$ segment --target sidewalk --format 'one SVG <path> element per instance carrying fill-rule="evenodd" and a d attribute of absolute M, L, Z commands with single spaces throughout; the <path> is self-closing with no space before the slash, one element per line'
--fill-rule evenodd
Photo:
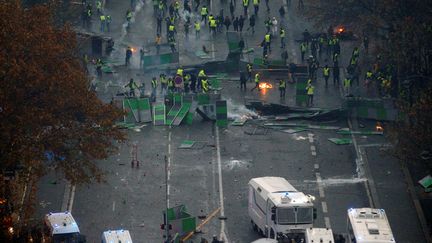
<path fill-rule="evenodd" d="M 372 193 L 372 197 L 376 207 L 385 209 L 394 235 L 397 242 L 428 242 L 424 232 L 423 227 L 427 227 L 430 233 L 430 226 L 425 225 L 432 221 L 432 195 L 426 195 L 417 181 L 429 174 L 428 170 L 419 165 L 411 165 L 407 168 L 404 168 L 399 160 L 391 155 L 391 152 L 384 147 L 379 146 L 363 147 L 364 154 L 366 154 L 365 163 L 369 171 L 370 181 L 371 191 L 377 194 Z M 358 96 L 363 98 L 380 99 L 378 95 L 377 88 L 375 83 L 367 90 L 362 83 L 365 71 L 370 68 L 368 64 L 372 58 L 370 49 L 367 55 L 362 47 L 360 54 L 364 56 L 361 62 L 362 70 L 362 74 L 360 80 L 360 85 L 353 84 L 352 92 L 354 96 Z M 351 52 L 354 46 L 360 46 L 360 43 L 350 42 L 345 42 L 342 46 L 342 67 L 345 67 Z M 371 120 L 362 123 L 366 123 L 373 130 L 375 121 Z M 342 73 L 341 80 L 345 78 L 345 69 Z M 411 191 L 414 192 L 412 196 Z M 417 198 L 419 203 L 417 205 Z"/>

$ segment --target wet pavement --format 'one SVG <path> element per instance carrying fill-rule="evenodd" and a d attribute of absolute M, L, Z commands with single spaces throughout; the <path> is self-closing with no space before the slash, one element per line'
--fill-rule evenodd
<path fill-rule="evenodd" d="M 314 224 L 318 227 L 331 227 L 335 233 L 346 233 L 346 212 L 348 208 L 373 206 L 371 202 L 379 201 L 379 206 L 386 209 L 397 242 L 425 242 L 398 163 L 381 152 L 380 148 L 389 142 L 380 135 L 354 136 L 357 145 L 337 145 L 330 142 L 328 138 L 348 138 L 331 130 L 310 129 L 306 131 L 290 134 L 274 129 L 268 129 L 265 135 L 248 135 L 247 132 L 266 122 L 258 119 L 249 121 L 243 126 L 230 126 L 218 129 L 213 122 L 202 121 L 197 114 L 191 126 L 183 124 L 178 127 L 158 127 L 148 124 L 138 130 L 127 130 L 129 141 L 120 145 L 119 152 L 106 160 L 97 162 L 106 172 L 106 183 L 77 187 L 72 200 L 71 210 L 88 242 L 99 242 L 102 231 L 110 229 L 129 229 L 134 242 L 163 242 L 163 233 L 159 226 L 164 222 L 162 212 L 165 208 L 165 155 L 169 161 L 169 206 L 184 204 L 192 215 L 209 215 L 215 208 L 222 207 L 221 214 L 211 220 L 195 238 L 196 243 L 202 236 L 208 239 L 217 234 L 227 242 L 248 243 L 260 237 L 252 230 L 247 212 L 247 183 L 252 177 L 267 176 L 280 176 L 285 178 L 299 190 L 316 197 L 315 205 L 318 210 L 318 217 Z M 115 74 L 104 74 L 97 86 L 98 96 L 108 102 L 132 76 L 150 87 L 151 77 L 159 74 L 157 70 L 145 71 L 139 70 L 139 53 L 134 53 L 131 68 L 121 67 L 127 45 L 137 48 L 154 40 L 155 26 L 151 1 L 137 4 L 130 34 L 125 34 L 122 20 L 130 2 L 106 1 L 105 9 L 113 17 L 112 31 L 104 34 L 114 37 L 116 49 L 110 58 L 118 62 Z M 244 107 L 248 101 L 254 100 L 295 106 L 295 84 L 287 83 L 287 94 L 285 99 L 279 98 L 279 91 L 275 88 L 259 92 L 251 92 L 252 83 L 248 83 L 246 92 L 240 90 L 237 81 L 222 81 L 222 99 L 228 100 L 229 118 L 256 114 Z M 190 40 L 183 39 L 180 26 L 178 37 L 181 65 L 188 65 L 209 61 L 198 58 L 194 53 L 204 45 L 213 51 L 210 60 L 224 60 L 228 53 L 225 35 L 219 34 L 214 41 L 209 39 L 207 27 L 203 27 L 200 41 L 193 38 L 193 28 Z M 300 63 L 299 47 L 297 42 L 305 28 L 313 30 L 310 24 L 302 18 L 293 10 L 289 10 L 283 23 L 286 27 L 289 61 Z M 340 108 L 344 99 L 342 89 L 331 84 L 327 88 L 319 74 L 314 101 L 316 108 Z M 39 202 L 52 202 L 38 209 L 38 215 L 51 211 L 59 211 L 64 203 L 64 184 L 51 185 L 44 180 L 39 195 Z M 257 46 L 264 35 L 263 22 L 267 15 L 261 2 L 256 34 L 243 33 L 248 45 L 256 50 L 245 59 L 251 59 L 261 56 L 261 48 Z M 358 157 L 359 147 L 365 150 L 370 173 L 360 174 Z M 324 123 L 304 121 L 308 124 L 347 127 L 352 123 L 343 118 Z M 347 62 L 355 42 L 342 42 L 342 64 Z M 138 146 L 139 169 L 130 167 L 132 144 Z M 375 121 L 354 121 L 353 130 L 360 129 L 359 123 L 365 126 L 364 130 L 375 130 Z M 186 149 L 177 148 L 183 140 L 193 140 L 199 142 L 198 148 Z M 273 1 L 269 16 L 279 16 L 277 11 L 284 1 Z M 281 59 L 277 39 L 270 58 Z M 217 13 L 222 2 L 210 0 L 212 12 Z M 360 95 L 366 95 L 365 87 L 359 86 L 355 92 Z M 369 181 L 374 181 L 375 193 L 370 193 Z M 94 20 L 92 30 L 98 33 L 98 21 Z M 242 12 L 242 7 L 237 2 L 236 15 Z M 224 4 L 225 14 L 229 14 L 228 5 Z M 268 79 L 271 83 L 276 84 L 276 80 Z M 217 218 L 222 215 L 227 219 Z"/>

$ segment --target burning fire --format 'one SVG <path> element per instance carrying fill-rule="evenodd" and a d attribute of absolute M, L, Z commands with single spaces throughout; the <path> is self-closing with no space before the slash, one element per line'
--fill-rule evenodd
<path fill-rule="evenodd" d="M 379 121 L 376 125 L 376 131 L 379 132 L 383 132 L 384 129 L 381 123 Z"/>
<path fill-rule="evenodd" d="M 341 33 L 345 30 L 344 29 L 343 27 L 339 27 L 337 31 L 339 32 L 337 33 Z"/>
<path fill-rule="evenodd" d="M 262 89 L 269 89 L 273 88 L 272 84 L 264 82 L 262 82 L 259 84 L 259 88 Z"/>

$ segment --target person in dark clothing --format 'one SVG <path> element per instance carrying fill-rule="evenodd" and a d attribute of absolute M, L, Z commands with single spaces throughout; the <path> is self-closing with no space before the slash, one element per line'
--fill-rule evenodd
<path fill-rule="evenodd" d="M 240 90 L 243 90 L 243 88 L 245 92 L 246 90 L 246 76 L 244 72 L 242 70 L 240 73 Z"/>
<path fill-rule="evenodd" d="M 229 28 L 231 24 L 231 21 L 229 17 L 227 16 L 225 16 L 224 24 L 226 28 L 226 31 L 229 31 Z"/>
<path fill-rule="evenodd" d="M 281 57 L 284 62 L 284 65 L 287 65 L 288 53 L 286 49 L 283 49 L 285 50 L 281 53 Z"/>
<path fill-rule="evenodd" d="M 282 5 L 279 10 L 280 17 L 283 18 L 285 17 L 285 10 L 283 5 Z"/>
<path fill-rule="evenodd" d="M 238 26 L 239 28 L 239 18 L 237 17 L 235 17 L 235 20 L 233 22 L 234 31 L 237 31 L 238 33 L 239 30 Z"/>
<path fill-rule="evenodd" d="M 193 93 L 196 93 L 196 80 L 197 82 L 196 77 L 197 76 L 193 73 L 190 74 L 191 78 L 190 88 Z"/>
<path fill-rule="evenodd" d="M 306 28 L 305 31 L 302 33 L 303 37 L 303 41 L 306 42 L 306 43 L 308 46 L 311 38 L 311 36 L 308 30 Z"/>
<path fill-rule="evenodd" d="M 194 3 L 195 3 L 195 7 L 194 11 L 197 12 L 200 4 L 200 0 L 195 0 Z"/>
<path fill-rule="evenodd" d="M 130 59 L 132 56 L 132 51 L 131 47 L 128 47 L 126 51 L 125 58 L 125 66 L 129 66 L 130 64 Z"/>
<path fill-rule="evenodd" d="M 338 84 L 339 86 L 340 78 L 340 71 L 338 66 L 334 66 L 333 71 L 333 83 L 334 85 Z"/>
<path fill-rule="evenodd" d="M 163 18 L 161 14 L 158 14 L 157 19 L 157 34 L 161 34 L 162 28 L 162 24 Z"/>
<path fill-rule="evenodd" d="M 242 32 L 244 25 L 245 18 L 244 18 L 242 14 L 239 19 L 239 31 Z"/>
<path fill-rule="evenodd" d="M 252 15 L 249 19 L 249 28 L 246 30 L 252 29 L 252 33 L 254 34 L 255 32 L 255 28 L 254 30 L 255 24 L 255 15 Z"/>
<path fill-rule="evenodd" d="M 234 19 L 234 14 L 235 8 L 232 0 L 230 3 L 230 8 L 231 18 Z"/>

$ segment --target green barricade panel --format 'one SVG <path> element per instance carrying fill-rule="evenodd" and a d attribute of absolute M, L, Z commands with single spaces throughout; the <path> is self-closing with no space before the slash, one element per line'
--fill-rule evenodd
<path fill-rule="evenodd" d="M 196 218 L 194 217 L 190 217 L 182 220 L 182 228 L 183 232 L 188 232 L 195 231 L 196 227 Z"/>
<path fill-rule="evenodd" d="M 222 82 L 218 79 L 212 79 L 210 80 L 211 88 L 214 89 L 219 89 L 221 88 L 220 85 L 221 87 L 220 82 Z"/>
<path fill-rule="evenodd" d="M 166 121 L 166 108 L 164 104 L 162 103 L 158 104 L 155 104 L 153 110 L 154 125 L 165 125 Z"/>
<path fill-rule="evenodd" d="M 127 98 L 123 100 L 123 107 L 126 114 L 124 118 L 124 121 L 127 123 L 132 123 L 139 122 L 138 105 L 138 100 L 135 98 Z"/>
<path fill-rule="evenodd" d="M 162 65 L 167 64 L 178 63 L 179 61 L 179 56 L 178 52 L 174 52 L 176 53 L 167 53 L 159 55 L 144 56 L 143 61 L 145 67 L 148 66 Z"/>
<path fill-rule="evenodd" d="M 144 98 L 142 99 L 138 99 L 137 101 L 139 117 L 139 121 L 142 122 L 152 122 L 151 109 L 150 103 L 148 98 Z"/>
<path fill-rule="evenodd" d="M 182 95 L 178 93 L 174 93 L 173 98 L 174 103 L 175 105 L 177 104 L 181 105 L 182 103 Z"/>
<path fill-rule="evenodd" d="M 179 104 L 177 104 L 173 106 L 168 113 L 166 117 L 166 123 L 164 124 L 168 125 L 172 125 L 172 124 L 179 112 L 181 108 L 181 105 Z"/>
<path fill-rule="evenodd" d="M 218 100 L 220 101 L 216 101 L 216 122 L 217 126 L 221 127 L 225 127 L 228 125 L 227 114 L 227 102 L 224 100 Z"/>
<path fill-rule="evenodd" d="M 362 117 L 368 117 L 368 108 L 363 106 L 361 106 L 357 108 L 357 116 L 364 118 Z"/>
<path fill-rule="evenodd" d="M 188 112 L 190 107 L 191 107 L 191 104 L 185 103 L 187 104 L 182 105 L 177 115 L 172 123 L 172 125 L 176 126 L 180 125 L 180 124 L 183 120 Z"/>
<path fill-rule="evenodd" d="M 376 115 L 378 120 L 387 120 L 387 112 L 385 108 L 377 108 L 376 111 Z"/>
<path fill-rule="evenodd" d="M 204 105 L 209 104 L 210 99 L 208 94 L 198 94 L 197 97 L 198 101 L 198 105 Z"/>

